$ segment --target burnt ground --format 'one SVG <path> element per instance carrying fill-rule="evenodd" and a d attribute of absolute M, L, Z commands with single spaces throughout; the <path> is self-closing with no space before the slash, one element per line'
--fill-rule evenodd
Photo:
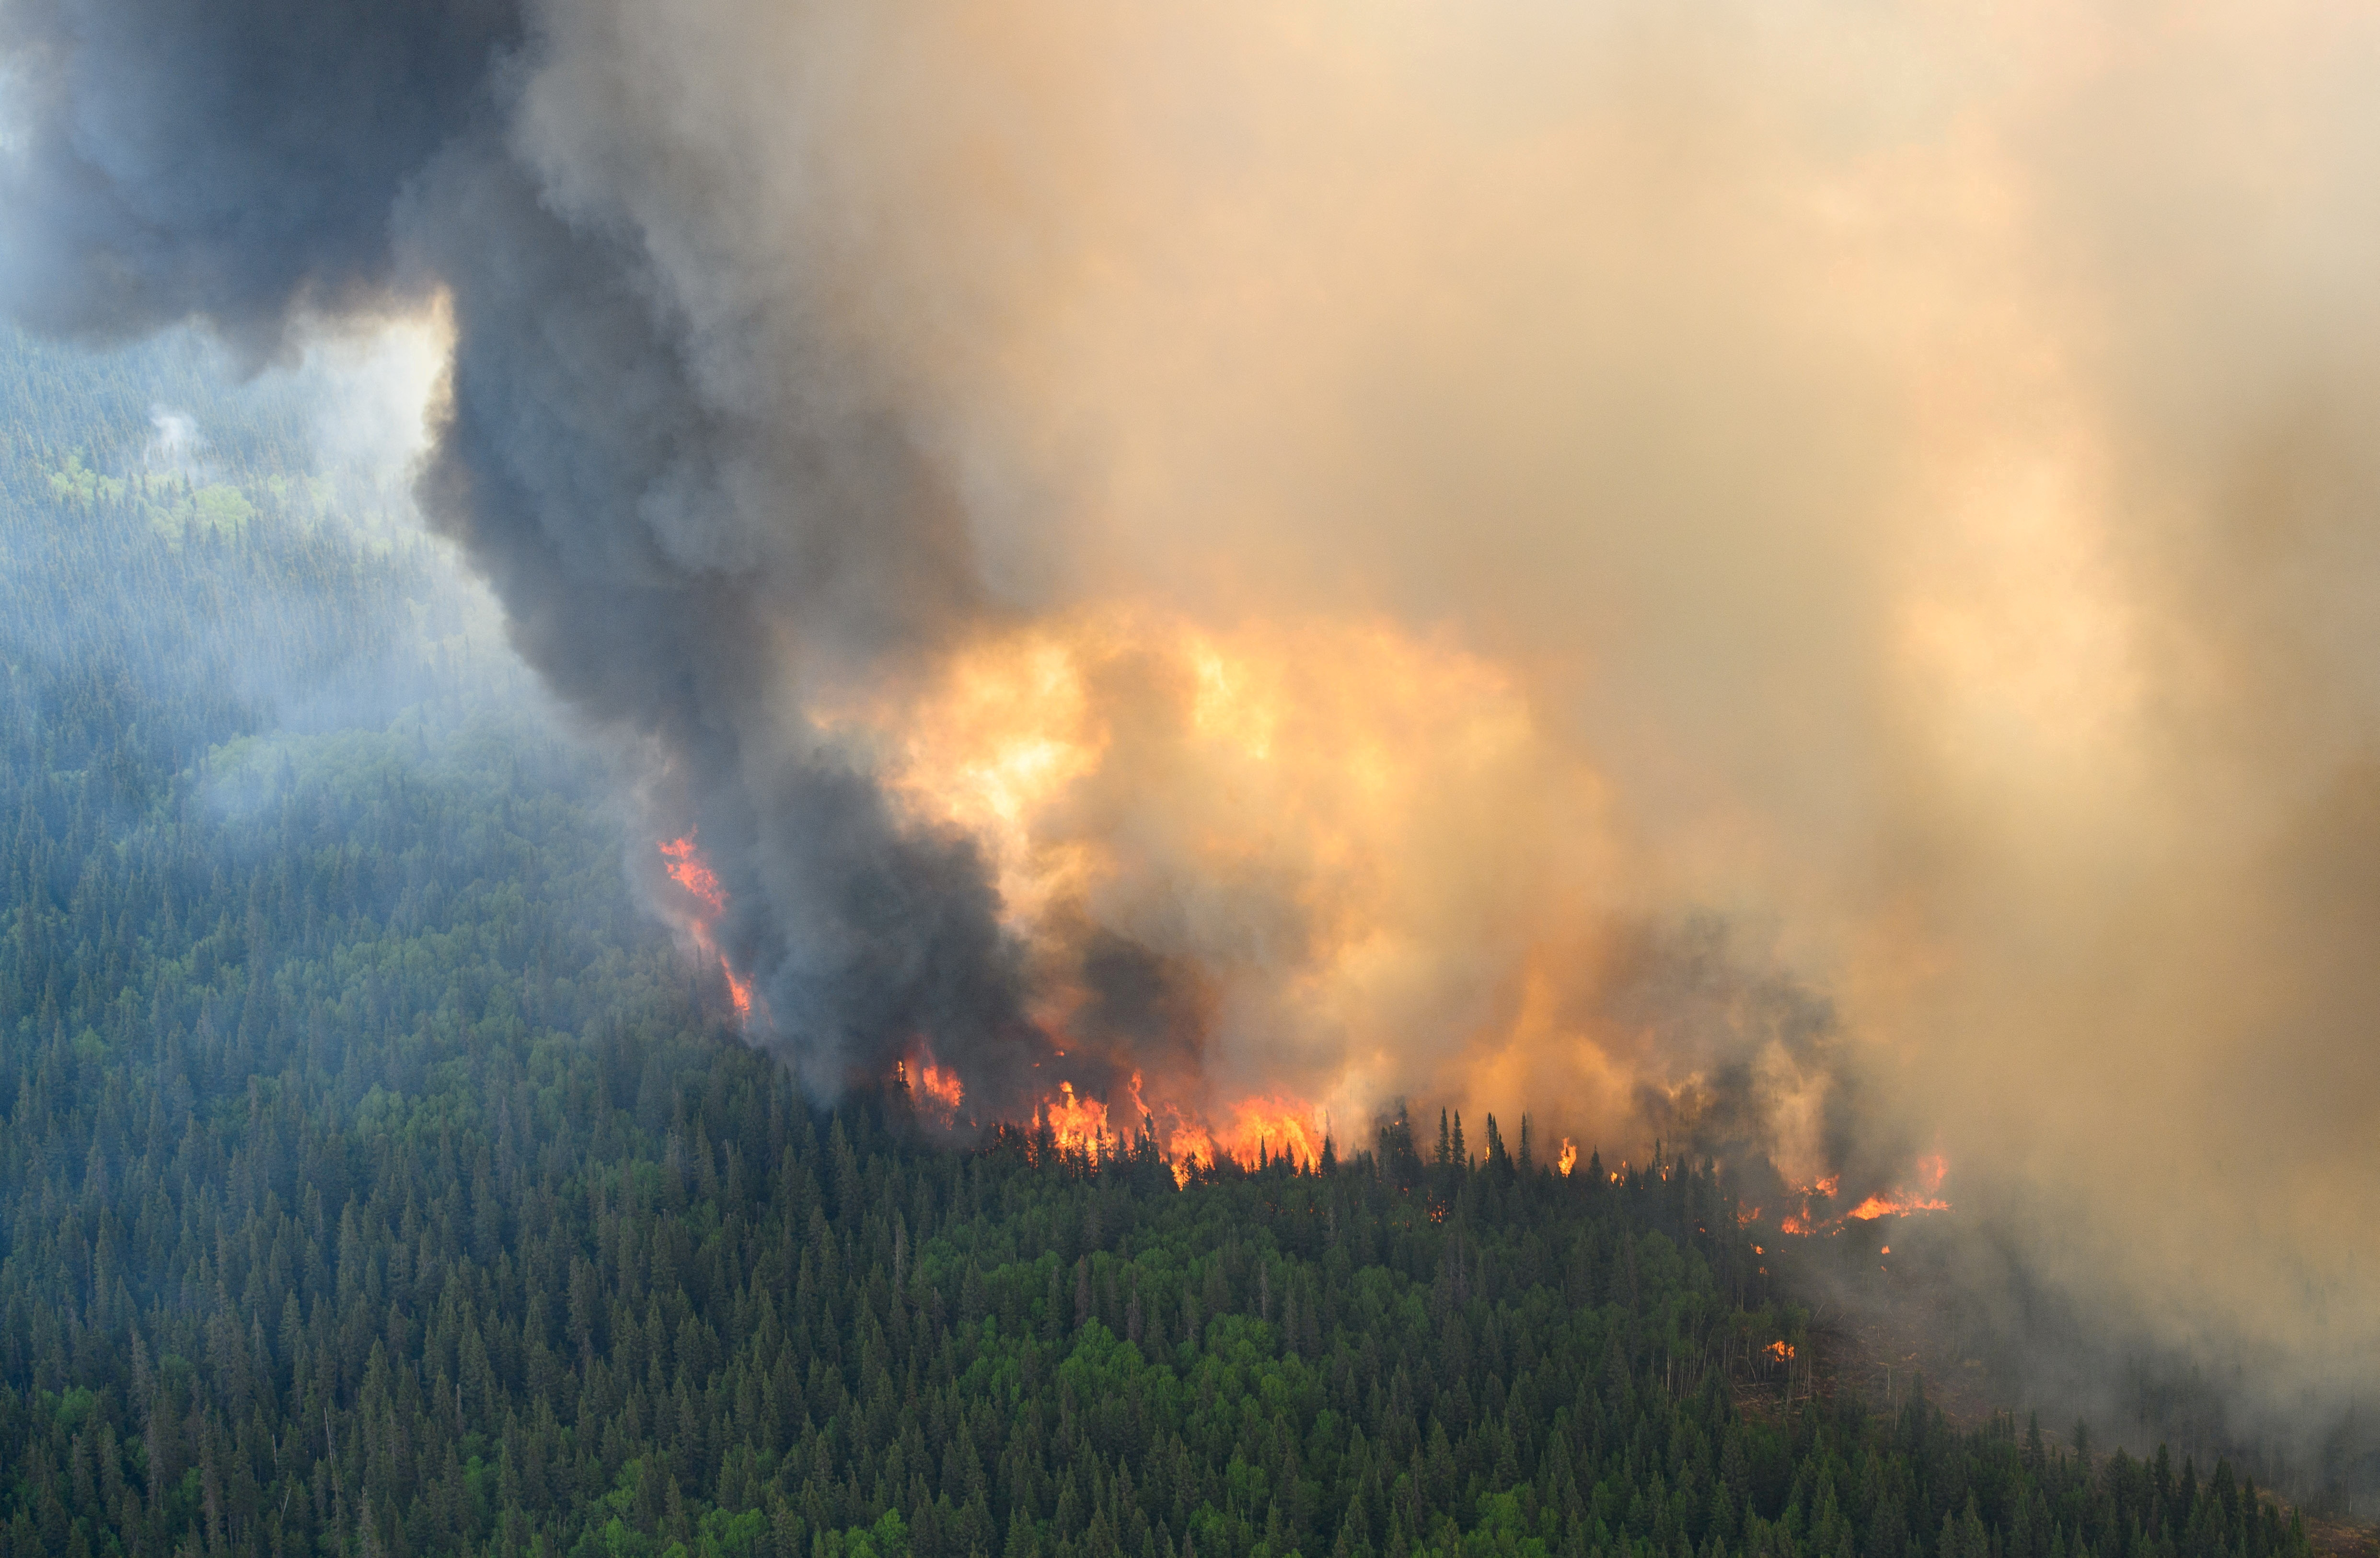
<path fill-rule="evenodd" d="M 1789 1286 L 1797 1292 L 1827 1296 L 1811 1304 L 1806 1342 L 1790 1380 L 1782 1369 L 1736 1381 L 1739 1402 L 1755 1415 L 1772 1416 L 1812 1394 L 1825 1400 L 1854 1391 L 1876 1410 L 1896 1409 L 1922 1388 L 1925 1398 L 1960 1427 L 1973 1428 L 2000 1414 L 2014 1413 L 2022 1423 L 2028 1410 L 2022 1381 L 1994 1362 L 1983 1334 L 1961 1310 L 1959 1293 L 1944 1263 L 1928 1249 L 1945 1230 L 1927 1231 L 1920 1219 L 1852 1227 L 1841 1235 L 1805 1240 L 1779 1239 L 1768 1251 Z M 2315 1551 L 2331 1558 L 2380 1558 L 2380 1528 L 2299 1510 Z M 2067 1425 L 2042 1422 L 2045 1440 L 2070 1443 Z"/>
<path fill-rule="evenodd" d="M 2380 1553 L 2380 1529 L 2349 1524 L 2308 1514 L 2303 1516 L 2308 1536 L 2315 1550 L 2333 1558 L 2374 1558 Z"/>
<path fill-rule="evenodd" d="M 1919 1231 L 1900 1223 L 1855 1225 L 1842 1234 L 1806 1240 L 1779 1239 L 1768 1250 L 1785 1287 L 1797 1293 L 1822 1296 L 1808 1303 L 1808 1336 L 1789 1394 L 1795 1402 L 1813 1393 L 1823 1400 L 1854 1391 L 1875 1409 L 1895 1410 L 1922 1389 L 1926 1399 L 1961 1427 L 1976 1426 L 1996 1414 L 2022 1410 L 2018 1382 L 2002 1376 L 1978 1348 L 1970 1349 L 1971 1328 L 1961 1318 L 1955 1292 L 1937 1261 L 1889 1253 L 1891 1237 Z M 1787 1405 L 1788 1382 L 1780 1373 L 1740 1382 L 1739 1390 L 1757 1409 Z M 2045 1423 L 2045 1436 L 2058 1438 Z"/>

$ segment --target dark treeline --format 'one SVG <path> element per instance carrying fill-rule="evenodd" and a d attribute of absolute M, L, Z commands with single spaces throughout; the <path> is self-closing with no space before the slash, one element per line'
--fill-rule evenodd
<path fill-rule="evenodd" d="M 2302 1558 L 2304 1537 L 2228 1470 L 2054 1452 L 2005 1422 L 1961 1432 L 1920 1402 L 1881 1418 L 1851 1400 L 1767 1407 L 1739 1390 L 1804 1322 L 1772 1299 L 1720 1184 L 1692 1162 L 1560 1175 L 1526 1147 L 1420 1150 L 1401 1118 L 1308 1174 L 1285 1165 L 1176 1178 L 1147 1145 L 1095 1164 L 1014 1134 L 978 1152 L 935 1150 L 909 1128 L 898 1093 L 821 1113 L 720 1024 L 717 1004 L 635 905 L 583 758 L 464 684 L 421 624 L 444 607 L 424 562 L 322 524 L 268 444 L 200 517 L 195 495 L 134 481 L 135 394 L 117 388 L 114 445 L 36 429 L 7 446 L 0 751 L 0 1555 L 704 1553 L 861 1558 L 1389 1558 L 1451 1552 L 1665 1558 Z M 292 729 L 293 687 L 370 686 L 356 729 Z M 103 402 L 43 357 L 57 406 Z M 416 682 L 356 679 L 395 660 Z M 444 712 L 390 705 L 409 686 Z"/>

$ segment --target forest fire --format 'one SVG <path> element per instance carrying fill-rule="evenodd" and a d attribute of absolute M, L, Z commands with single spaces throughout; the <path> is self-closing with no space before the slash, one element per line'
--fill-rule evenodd
<path fill-rule="evenodd" d="M 1227 1160 L 1251 1169 L 1280 1162 L 1311 1171 L 1322 1162 L 1328 1133 L 1318 1110 L 1303 1101 L 1280 1093 L 1249 1096 L 1210 1110 L 1181 1107 L 1161 1095 L 1154 1104 L 1144 1098 L 1144 1075 L 1135 1069 L 1114 1100 L 1093 1096 L 1063 1079 L 1032 1109 L 1030 1125 L 1037 1131 L 1046 1128 L 1058 1151 L 1097 1160 L 1120 1152 L 1133 1131 L 1148 1128 L 1181 1180 Z M 718 965 L 739 1019 L 750 1019 L 752 990 L 719 945 L 714 929 L 728 907 L 725 887 L 692 834 L 658 844 L 667 878 L 686 895 L 676 918 L 700 956 Z M 978 1123 L 959 1117 L 967 1090 L 957 1066 L 944 1064 L 921 1036 L 893 1063 L 891 1079 L 924 1122 L 943 1131 Z M 1193 1073 L 1173 1079 L 1171 1090 L 1192 1094 L 1204 1089 L 1205 1080 Z M 1065 1057 L 1067 1048 L 1052 1048 L 1053 1056 Z"/>
<path fill-rule="evenodd" d="M 1037 1113 L 1035 1125 L 1047 1125 L 1062 1151 L 1100 1157 L 1114 1150 L 1115 1138 L 1109 1127 L 1109 1109 L 1102 1101 L 1077 1097 L 1071 1083 L 1060 1082 L 1058 1097 L 1049 1100 Z"/>
<path fill-rule="evenodd" d="M 839 1079 L 897 1085 L 931 1128 L 1043 1130 L 1058 1150 L 1103 1158 L 1147 1136 L 1182 1177 L 1221 1165 L 1320 1164 L 1332 1111 L 1358 1112 L 1413 1081 L 1413 1056 L 1450 1065 L 1471 1046 L 1511 1054 L 1600 1053 L 1592 1086 L 1616 1084 L 1577 981 L 1595 980 L 1609 920 L 1601 779 L 1545 730 L 1517 673 L 1459 642 L 1377 621 L 1278 620 L 1220 626 L 1150 607 L 1118 604 L 985 634 L 960 646 L 919 680 L 846 688 L 816 708 L 820 732 L 866 766 L 917 836 L 969 842 L 1022 982 L 1016 1025 L 993 1057 L 955 1028 L 868 1036 Z M 716 934 L 730 897 L 691 834 L 659 846 L 696 946 L 721 964 L 741 1015 L 753 998 Z M 1449 1041 L 1436 1015 L 1451 1007 L 1499 1014 Z M 1587 1154 L 1564 1138 L 1552 1165 L 1571 1176 Z"/>
<path fill-rule="evenodd" d="M 692 834 L 662 843 L 658 847 L 666 863 L 665 870 L 670 879 L 686 891 L 713 917 L 724 911 L 724 894 L 718 878 L 699 851 Z"/>
<path fill-rule="evenodd" d="M 726 907 L 725 893 L 718 876 L 700 851 L 695 835 L 690 834 L 658 845 L 667 877 L 692 900 L 692 907 L 681 917 L 685 929 L 702 957 L 716 961 L 728 990 L 731 1003 L 739 1021 L 749 1022 L 753 993 L 748 977 L 741 977 L 717 943 L 713 930 Z"/>
<path fill-rule="evenodd" d="M 1549 969 L 1585 966 L 1549 950 L 1583 943 L 1601 923 L 1601 781 L 1541 726 L 1518 674 L 1458 642 L 1376 621 L 1273 620 L 1216 625 L 1148 605 L 1115 604 L 978 637 L 917 681 L 851 688 L 816 710 L 821 731 L 864 757 L 909 826 L 973 842 L 991 880 L 1000 920 L 1027 961 L 1029 1017 L 1061 1050 L 1097 1060 L 1039 1070 L 1027 1091 L 1047 1117 L 1073 1118 L 1057 1079 L 1115 1110 L 1111 1126 L 1129 1138 L 1144 1114 L 1175 1160 L 1318 1162 L 1327 1110 L 1363 1108 L 1409 1080 L 1399 1057 L 1446 1053 L 1436 1015 L 1451 1006 L 1510 1011 L 1499 1021 L 1540 1024 L 1565 1002 Z M 1541 995 L 1504 1008 L 1476 1000 L 1483 990 L 1539 990 Z M 1457 1037 L 1484 1044 L 1540 1037 L 1484 1031 Z M 1123 1089 L 1134 1070 L 1146 1074 L 1145 1109 Z"/>
<path fill-rule="evenodd" d="M 1869 1195 L 1845 1215 L 1849 1220 L 1871 1222 L 1888 1216 L 1900 1216 L 1951 1210 L 1949 1202 L 1938 1194 L 1949 1170 L 1948 1158 L 1937 1153 L 1917 1160 L 1919 1189 L 1896 1189 Z"/>
<path fill-rule="evenodd" d="M 1221 1151 L 1246 1165 L 1286 1158 L 1302 1166 L 1310 1168 L 1319 1163 L 1326 1134 L 1318 1125 L 1310 1108 L 1284 1098 L 1247 1099 L 1232 1107 L 1232 1121 L 1218 1141 Z"/>
<path fill-rule="evenodd" d="M 1034 1110 L 1033 1127 L 1047 1129 L 1058 1151 L 1098 1159 L 1123 1151 L 1129 1138 L 1143 1130 L 1172 1169 L 1178 1183 L 1186 1184 L 1194 1174 L 1229 1161 L 1251 1171 L 1281 1162 L 1309 1172 L 1320 1167 L 1329 1138 L 1315 1111 L 1301 1102 L 1278 1096 L 1252 1097 L 1224 1107 L 1215 1118 L 1183 1111 L 1161 1100 L 1152 1105 L 1144 1099 L 1144 1077 L 1135 1071 L 1114 1103 L 1080 1093 L 1066 1080 Z"/>
<path fill-rule="evenodd" d="M 907 1057 L 896 1063 L 894 1076 L 895 1087 L 906 1091 L 921 1117 L 942 1129 L 950 1129 L 956 1124 L 957 1113 L 965 1094 L 963 1083 L 954 1070 L 938 1064 L 931 1048 L 920 1041 Z"/>
<path fill-rule="evenodd" d="M 1949 1210 L 1949 1203 L 1942 1199 L 1897 1192 L 1869 1196 L 1846 1214 L 1848 1221 L 1873 1221 L 1888 1216 L 1905 1216 L 1914 1213 Z"/>
<path fill-rule="evenodd" d="M 1950 1203 L 1939 1193 L 1949 1170 L 1947 1157 L 1937 1153 L 1917 1159 L 1912 1181 L 1914 1187 L 1898 1187 L 1867 1194 L 1847 1211 L 1831 1210 L 1840 1189 L 1840 1175 L 1828 1175 L 1793 1191 L 1798 1206 L 1780 1220 L 1778 1227 L 1786 1234 L 1804 1236 L 1838 1233 L 1852 1222 L 1872 1223 L 1886 1218 L 1951 1211 Z M 1740 1219 L 1747 1223 L 1760 1217 L 1756 1207 Z"/>

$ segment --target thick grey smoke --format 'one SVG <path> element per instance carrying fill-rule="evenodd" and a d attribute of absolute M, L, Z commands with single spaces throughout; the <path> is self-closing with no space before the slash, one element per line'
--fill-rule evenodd
<path fill-rule="evenodd" d="M 635 731 L 657 750 L 655 810 L 695 833 L 727 892 L 719 946 L 762 991 L 767 1013 L 813 1085 L 832 1094 L 857 1066 L 880 1075 L 901 1045 L 926 1035 L 993 1106 L 1018 1107 L 998 1086 L 1022 1079 L 1016 1053 L 1043 1046 L 1023 1014 L 1021 971 L 972 840 L 903 828 L 871 782 L 811 731 L 786 689 L 813 657 L 918 651 L 975 609 L 964 541 L 935 473 L 889 411 L 732 396 L 709 382 L 641 251 L 594 214 L 569 221 L 503 148 L 464 140 L 446 146 L 408 191 L 401 217 L 414 261 L 447 286 L 455 335 L 451 415 L 424 484 L 431 511 L 467 542 L 512 615 L 516 643 L 565 700 L 603 724 Z"/>
<path fill-rule="evenodd" d="M 391 210 L 401 190 L 459 129 L 492 114 L 491 70 L 524 36 L 518 7 L 491 0 L 323 8 L 292 0 L 215 7 L 12 2 L 0 15 L 0 44 L 8 50 L 16 134 L 6 195 L 10 219 L 0 234 L 0 270 L 18 314 L 49 327 L 121 335 L 200 315 L 252 349 L 279 348 L 297 313 L 382 308 L 401 300 L 393 260 Z"/>
<path fill-rule="evenodd" d="M 1215 1102 L 1280 1091 L 1358 1119 L 1400 1089 L 1519 1113 L 1617 1150 L 1667 1131 L 1767 1158 L 1796 1180 L 1947 1151 L 1961 1208 L 2045 1288 L 2180 1357 L 2254 1358 L 2240 1398 L 2315 1423 L 2372 1385 L 2380 1309 L 2362 1200 L 2380 1168 L 2378 464 L 2379 30 L 2339 7 L 1556 4 L 819 3 L 577 0 L 526 8 L 8 3 L 12 164 L 0 273 L 18 310 L 55 327 L 119 333 L 196 313 L 265 354 L 317 316 L 441 307 L 455 346 L 428 505 L 491 577 L 524 651 L 577 709 L 639 748 L 655 836 L 695 829 L 733 907 L 715 934 L 812 1080 L 827 1088 L 928 1040 L 987 1112 L 1014 1108 L 1060 1041 L 1201 1075 Z"/>
<path fill-rule="evenodd" d="M 447 407 L 422 491 L 436 523 L 462 539 L 506 607 L 518 648 L 582 713 L 650 747 L 657 819 L 697 834 L 730 894 L 720 945 L 763 990 L 768 1011 L 814 1085 L 835 1091 L 853 1067 L 887 1068 L 899 1044 L 929 1035 L 991 1109 L 1009 1108 L 1044 1039 L 1022 1016 L 1022 969 L 972 840 L 900 825 L 871 782 L 810 733 L 785 688 L 812 656 L 895 657 L 928 647 L 978 608 L 953 500 L 894 409 L 812 359 L 799 328 L 769 335 L 768 383 L 721 383 L 639 236 L 608 211 L 569 210 L 516 146 L 524 87 L 546 52 L 520 7 L 503 4 L 312 6 L 268 1 L 228 6 L 13 3 L 0 13 L 17 119 L 0 234 L 0 285 L 22 316 L 54 329 L 117 335 L 196 315 L 258 357 L 278 354 L 308 325 L 443 302 L 455 341 Z"/>

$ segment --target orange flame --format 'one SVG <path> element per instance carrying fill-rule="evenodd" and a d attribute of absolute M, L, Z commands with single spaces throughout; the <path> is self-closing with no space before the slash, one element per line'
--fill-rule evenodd
<path fill-rule="evenodd" d="M 1869 1196 L 1846 1214 L 1850 1220 L 1873 1221 L 1888 1216 L 1906 1216 L 1914 1213 L 1950 1210 L 1949 1201 L 1937 1198 L 1897 1192 Z"/>
<path fill-rule="evenodd" d="M 702 904 L 712 918 L 724 911 L 724 893 L 717 876 L 698 851 L 694 835 L 689 835 L 660 844 L 660 852 L 669 863 L 664 868 L 669 878 Z"/>
<path fill-rule="evenodd" d="M 1113 1151 L 1114 1142 L 1108 1127 L 1109 1108 L 1101 1101 L 1076 1097 L 1071 1082 L 1060 1082 L 1060 1098 L 1049 1101 L 1037 1114 L 1037 1123 L 1046 1122 L 1062 1151 L 1086 1154 L 1095 1159 Z"/>
<path fill-rule="evenodd" d="M 1764 1351 L 1772 1358 L 1779 1362 L 1791 1361 L 1796 1356 L 1796 1349 L 1791 1345 L 1781 1340 L 1771 1342 Z"/>
<path fill-rule="evenodd" d="M 686 892 L 698 907 L 687 915 L 687 932 L 704 956 L 716 959 L 728 989 L 731 1002 L 739 1022 L 749 1021 L 752 998 L 751 980 L 739 975 L 717 945 L 711 929 L 726 907 L 723 885 L 699 851 L 694 834 L 658 844 L 669 879 Z"/>
<path fill-rule="evenodd" d="M 1255 1098 L 1196 1074 L 1151 1076 L 1146 1111 L 1080 1063 L 1064 1067 L 1116 1113 L 1110 1125 L 1129 1138 L 1145 1117 L 1176 1163 L 1283 1158 L 1311 1167 L 1323 1145 L 1322 1101 L 1361 1095 L 1375 1078 L 1319 1056 L 1290 1075 L 1291 1040 L 1319 1032 L 1397 1032 L 1428 1004 L 1415 992 L 1469 977 L 1473 955 L 1451 943 L 1475 932 L 1476 916 L 1453 910 L 1440 870 L 1451 836 L 1513 854 L 1511 870 L 1486 870 L 1475 880 L 1511 885 L 1558 942 L 1600 922 L 1600 904 L 1578 884 L 1595 880 L 1603 841 L 1601 782 L 1547 729 L 1516 672 L 1439 635 L 1415 636 L 1385 620 L 1203 623 L 1150 603 L 1119 603 L 974 638 L 923 678 L 824 691 L 812 711 L 825 729 L 866 750 L 893 805 L 922 824 L 974 837 L 996 885 L 1002 919 L 1022 943 L 1051 953 L 1032 1016 L 1055 1035 L 1088 995 L 1066 985 L 1079 930 L 1125 930 L 1198 975 L 1167 1019 L 1194 1033 L 1218 1075 L 1257 1077 Z M 1297 906 L 1303 932 L 1293 958 L 1245 959 L 1219 951 L 1199 929 L 1141 930 L 1158 906 L 1206 900 L 1220 882 L 1232 893 Z M 1041 1119 L 1069 1117 L 1053 1088 L 1062 1069 L 1043 1059 Z M 1544 814 L 1524 830 L 1508 825 L 1515 796 Z M 1208 1021 L 1214 1008 L 1235 1013 L 1226 1032 Z M 1547 838 L 1560 839 L 1560 869 L 1544 858 Z M 1097 1053 L 1099 1036 L 1074 1036 Z"/>
<path fill-rule="evenodd" d="M 1278 1097 L 1245 1100 L 1232 1107 L 1233 1122 L 1221 1132 L 1221 1149 L 1245 1165 L 1287 1157 L 1305 1168 L 1318 1167 L 1322 1134 L 1306 1105 Z"/>
<path fill-rule="evenodd" d="M 1218 1160 L 1218 1152 L 1211 1136 L 1202 1126 L 1178 1123 L 1170 1133 L 1167 1150 L 1176 1164 L 1176 1180 L 1185 1182 L 1189 1169 L 1196 1164 L 1213 1165 Z"/>
<path fill-rule="evenodd" d="M 1047 1125 L 1060 1150 L 1099 1158 L 1123 1151 L 1126 1137 L 1146 1129 L 1171 1166 L 1178 1184 L 1186 1185 L 1193 1174 L 1229 1160 L 1251 1170 L 1267 1163 L 1291 1162 L 1310 1173 L 1319 1169 L 1326 1135 L 1319 1111 L 1304 1102 L 1281 1095 L 1250 1096 L 1213 1111 L 1183 1109 L 1160 1098 L 1153 1103 L 1144 1096 L 1145 1076 L 1135 1071 L 1118 1096 L 1105 1101 L 1079 1092 L 1066 1080 L 1034 1111 L 1035 1125 Z"/>
<path fill-rule="evenodd" d="M 1783 1218 L 1779 1224 L 1781 1232 L 1800 1235 L 1837 1231 L 1852 1221 L 1872 1222 L 1884 1218 L 1952 1210 L 1949 1201 L 1937 1193 L 1949 1171 L 1947 1157 L 1937 1152 L 1915 1160 L 1916 1178 L 1922 1183 L 1922 1189 L 1895 1188 L 1869 1194 L 1849 1210 L 1830 1216 L 1821 1214 L 1810 1204 L 1816 1199 L 1831 1200 L 1838 1191 L 1840 1177 L 1830 1175 L 1799 1189 L 1800 1208 Z"/>
<path fill-rule="evenodd" d="M 917 1086 L 921 1094 L 931 1102 L 946 1126 L 953 1118 L 964 1095 L 964 1088 L 954 1071 L 929 1063 L 920 1067 Z"/>
<path fill-rule="evenodd" d="M 946 1130 L 953 1125 L 965 1089 L 955 1071 L 939 1065 L 930 1047 L 920 1040 L 908 1057 L 895 1063 L 895 1083 L 908 1090 L 917 1113 Z"/>
<path fill-rule="evenodd" d="M 1575 1146 L 1568 1138 L 1563 1138 L 1557 1163 L 1558 1171 L 1566 1177 L 1572 1174 L 1578 1161 L 1578 1154 Z"/>

